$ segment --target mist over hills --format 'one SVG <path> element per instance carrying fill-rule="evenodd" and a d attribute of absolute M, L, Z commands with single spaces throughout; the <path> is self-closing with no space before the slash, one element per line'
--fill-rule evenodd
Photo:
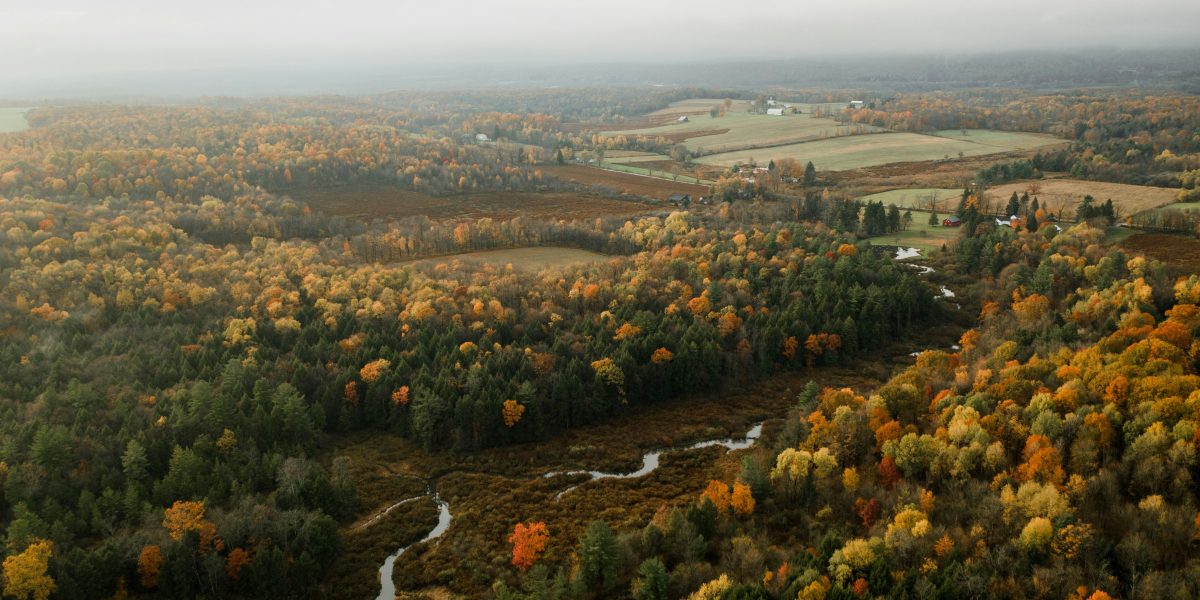
<path fill-rule="evenodd" d="M 716 86 L 730 88 L 858 88 L 884 92 L 987 87 L 1006 87 L 1047 90 L 1087 87 L 1142 87 L 1200 93 L 1200 48 L 1126 50 L 1101 48 L 1066 51 L 1024 51 L 970 54 L 863 54 L 854 56 L 694 62 L 602 62 L 583 64 L 462 64 L 354 65 L 320 64 L 135 72 L 65 79 L 51 73 L 38 79 L 10 80 L 2 97 L 11 101 L 82 100 L 117 101 L 173 101 L 204 96 L 260 96 L 334 94 L 355 95 L 401 90 L 424 90 L 612 86 Z"/>

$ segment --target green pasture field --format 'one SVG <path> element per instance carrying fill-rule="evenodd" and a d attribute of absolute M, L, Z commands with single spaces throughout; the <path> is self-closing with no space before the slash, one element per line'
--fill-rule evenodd
<path fill-rule="evenodd" d="M 633 156 L 613 157 L 611 158 L 606 154 L 604 158 L 606 163 L 634 164 L 636 163 L 649 162 L 670 161 L 673 159 L 667 155 L 645 153 L 645 154 Z"/>
<path fill-rule="evenodd" d="M 650 128 L 605 132 L 607 136 L 623 135 L 630 136 L 636 135 L 649 137 L 698 135 L 681 142 L 691 151 L 703 153 L 714 153 L 787 144 L 828 138 L 838 135 L 875 132 L 881 129 L 867 125 L 845 125 L 827 118 L 815 118 L 808 114 L 790 114 L 775 116 L 732 110 L 722 117 L 711 117 L 707 114 L 691 116 L 689 122 L 671 124 Z"/>
<path fill-rule="evenodd" d="M 677 175 L 666 171 L 650 169 L 619 163 L 611 163 L 606 160 L 600 167 L 600 168 L 669 180 L 701 185 L 712 185 L 714 182 L 684 175 Z"/>
<path fill-rule="evenodd" d="M 1047 134 L 973 129 L 961 129 L 936 131 L 933 135 L 982 145 L 995 147 L 1001 151 L 1011 151 L 1030 150 L 1055 145 L 1068 143 L 1067 141 Z"/>
<path fill-rule="evenodd" d="M 924 253 L 941 248 L 945 244 L 951 243 L 959 234 L 962 228 L 952 227 L 932 226 L 928 224 L 928 213 L 919 213 L 913 212 L 913 223 L 905 230 L 870 238 L 874 244 L 919 248 Z"/>

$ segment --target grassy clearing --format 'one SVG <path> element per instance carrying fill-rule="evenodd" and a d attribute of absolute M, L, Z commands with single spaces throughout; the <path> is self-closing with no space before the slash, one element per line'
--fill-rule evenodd
<path fill-rule="evenodd" d="M 689 99 L 671 103 L 668 107 L 649 113 L 650 116 L 665 115 L 671 115 L 694 114 L 702 111 L 706 114 L 712 107 L 723 105 L 724 99 L 717 98 L 700 98 L 698 99 Z M 731 105 L 730 112 L 745 112 L 750 106 L 750 102 L 746 100 L 733 100 Z"/>
<path fill-rule="evenodd" d="M 707 114 L 690 115 L 690 122 L 676 123 L 655 127 L 610 132 L 606 135 L 640 135 L 654 137 L 660 136 L 682 141 L 689 150 L 705 153 L 714 153 L 824 139 L 839 135 L 874 132 L 881 129 L 870 126 L 844 125 L 830 119 L 815 118 L 808 114 L 775 116 L 732 110 L 723 117 L 711 117 Z"/>
<path fill-rule="evenodd" d="M 908 230 L 898 232 L 870 238 L 874 244 L 880 244 L 918 248 L 926 254 L 952 242 L 960 234 L 961 228 L 936 226 L 928 225 L 928 213 L 914 213 L 914 219 Z"/>
<path fill-rule="evenodd" d="M 0 133 L 15 132 L 24 131 L 30 127 L 24 115 L 31 109 L 26 107 L 0 107 Z"/>
<path fill-rule="evenodd" d="M 1200 202 L 1191 202 L 1179 203 L 1174 203 L 1166 204 L 1153 209 L 1154 212 L 1170 211 L 1173 210 L 1190 212 L 1195 211 L 1200 211 Z"/>
<path fill-rule="evenodd" d="M 564 247 L 528 247 L 526 248 L 506 249 L 472 252 L 434 258 L 416 260 L 405 264 L 423 265 L 449 264 L 457 261 L 481 264 L 504 268 L 510 265 L 515 269 L 529 271 L 578 265 L 607 260 L 610 256 L 586 250 Z"/>
<path fill-rule="evenodd" d="M 661 156 L 651 152 L 628 150 L 608 150 L 605 154 L 605 158 L 613 160 L 620 159 L 628 159 L 646 156 Z"/>
<path fill-rule="evenodd" d="M 887 133 L 881 134 L 848 136 L 754 150 L 744 150 L 718 154 L 701 158 L 697 162 L 727 167 L 756 160 L 761 163 L 782 158 L 792 158 L 803 162 L 812 161 L 818 169 L 836 171 L 902 162 L 925 161 L 956 157 L 961 153 L 964 157 L 996 153 L 1004 151 L 994 147 L 933 136 L 910 133 Z"/>
<path fill-rule="evenodd" d="M 714 182 L 685 175 L 681 175 L 665 171 L 647 168 L 638 167 L 625 164 L 605 162 L 600 168 L 639 175 L 698 185 L 712 185 Z"/>
<path fill-rule="evenodd" d="M 976 129 L 959 130 L 943 130 L 932 133 L 936 136 L 988 146 L 993 146 L 1002 151 L 1009 151 L 1030 150 L 1048 146 L 1068 143 L 1067 141 L 1047 134 L 1000 131 Z"/>
<path fill-rule="evenodd" d="M 1172 205 L 1178 193 L 1176 189 L 1071 179 L 1048 179 L 1006 184 L 991 188 L 986 193 L 992 202 L 1006 202 L 1013 192 L 1020 194 L 1027 192 L 1033 197 L 1037 196 L 1042 204 L 1049 202 L 1051 213 L 1058 214 L 1061 210 L 1064 217 L 1073 218 L 1075 209 L 1085 195 L 1091 195 L 1100 204 L 1111 198 L 1122 217 L 1167 205 Z"/>
<path fill-rule="evenodd" d="M 622 193 L 665 200 L 673 193 L 685 193 L 695 196 L 708 195 L 708 186 L 634 174 L 612 170 L 580 165 L 552 165 L 541 168 L 547 173 L 559 179 L 590 185 L 603 186 Z"/>
<path fill-rule="evenodd" d="M 1017 134 L 1005 132 L 980 132 L 979 140 L 992 140 L 990 144 L 981 143 L 967 136 L 960 139 L 950 137 L 909 133 L 891 133 L 875 135 L 855 135 L 755 150 L 745 150 L 718 154 L 701 158 L 699 162 L 726 167 L 756 159 L 760 162 L 787 157 L 803 161 L 812 161 L 819 169 L 837 171 L 903 162 L 930 161 L 941 159 L 979 156 L 1025 149 L 1017 146 L 1037 147 L 1037 143 L 1044 145 L 1060 142 L 1056 139 L 1034 134 Z"/>
<path fill-rule="evenodd" d="M 1125 227 L 1114 227 L 1106 228 L 1104 240 L 1105 244 L 1122 244 L 1131 237 L 1141 232 L 1137 230 Z"/>
<path fill-rule="evenodd" d="M 929 208 L 931 198 L 939 212 L 947 212 L 955 208 L 961 197 L 961 190 L 946 188 L 910 188 L 890 190 L 869 195 L 858 198 L 863 202 L 881 202 L 885 205 L 894 204 L 901 208 L 911 208 L 925 210 Z"/>
<path fill-rule="evenodd" d="M 642 153 L 635 156 L 611 157 L 606 154 L 605 161 L 614 163 L 627 164 L 650 162 L 671 161 L 671 157 L 662 154 Z"/>

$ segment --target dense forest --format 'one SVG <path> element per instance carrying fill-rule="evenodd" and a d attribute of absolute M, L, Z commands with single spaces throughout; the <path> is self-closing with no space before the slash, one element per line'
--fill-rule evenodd
<path fill-rule="evenodd" d="M 95 106 L 38 110 L 33 131 L 0 138 L 0 313 L 6 324 L 0 344 L 0 501 L 6 594 L 22 597 L 96 598 L 130 593 L 170 597 L 305 597 L 342 547 L 339 530 L 360 508 L 345 456 L 318 461 L 323 436 L 363 429 L 391 432 L 437 451 L 466 451 L 549 435 L 736 378 L 861 355 L 881 336 L 899 335 L 938 314 L 930 288 L 911 271 L 819 224 L 779 220 L 779 207 L 728 207 L 720 212 L 578 222 L 483 219 L 436 223 L 421 219 L 381 225 L 329 218 L 270 189 L 366 179 L 437 193 L 537 188 L 541 179 L 527 152 L 512 153 L 414 132 L 462 129 L 461 122 L 422 124 L 376 108 L 341 110 L 320 102 L 266 101 L 258 108 Z M 446 262 L 398 266 L 391 259 L 548 242 L 608 251 L 611 261 L 538 273 Z M 520 135 L 533 138 L 538 119 L 530 118 Z"/>

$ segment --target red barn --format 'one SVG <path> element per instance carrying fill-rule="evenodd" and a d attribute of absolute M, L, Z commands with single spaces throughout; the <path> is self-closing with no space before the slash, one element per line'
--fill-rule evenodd
<path fill-rule="evenodd" d="M 949 216 L 942 221 L 942 227 L 956 227 L 961 226 L 962 223 L 960 218 L 956 216 Z"/>

